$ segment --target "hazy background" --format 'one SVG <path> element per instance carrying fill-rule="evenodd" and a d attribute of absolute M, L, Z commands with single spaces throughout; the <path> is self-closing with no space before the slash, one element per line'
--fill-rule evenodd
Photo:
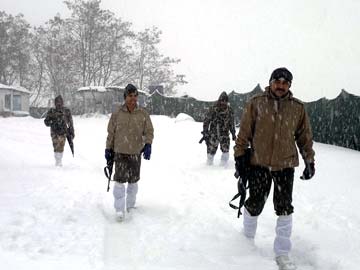
<path fill-rule="evenodd" d="M 163 31 L 160 47 L 165 55 L 182 59 L 181 63 L 174 67 L 176 72 L 185 74 L 188 84 L 177 89 L 179 93 L 184 92 L 199 99 L 212 100 L 218 97 L 220 91 L 249 92 L 259 83 L 263 88 L 267 85 L 270 74 L 275 67 L 287 66 L 294 76 L 292 90 L 296 96 L 306 101 L 316 100 L 322 97 L 333 98 L 337 96 L 342 88 L 353 94 L 360 95 L 360 41 L 360 1 L 352 0 L 337 1 L 333 0 L 320 0 L 316 1 L 260 0 L 247 1 L 239 0 L 183 0 L 179 1 L 153 0 L 102 0 L 102 8 L 108 9 L 125 20 L 132 22 L 135 30 L 140 30 L 155 25 Z M 39 26 L 59 12 L 64 18 L 70 15 L 62 0 L 0 0 L 0 9 L 11 14 L 23 13 L 27 22 Z"/>

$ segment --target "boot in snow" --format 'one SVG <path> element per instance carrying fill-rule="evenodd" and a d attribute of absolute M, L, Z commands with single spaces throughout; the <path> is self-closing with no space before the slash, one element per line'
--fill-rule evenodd
<path fill-rule="evenodd" d="M 61 152 L 54 152 L 55 162 L 55 166 L 57 166 L 61 167 L 62 165 L 62 161 L 63 153 Z"/>
<path fill-rule="evenodd" d="M 207 165 L 213 165 L 214 157 L 215 156 L 211 154 L 207 154 Z"/>
<path fill-rule="evenodd" d="M 122 221 L 124 220 L 125 216 L 124 212 L 122 211 L 117 211 L 116 213 L 116 217 L 117 221 L 121 222 Z"/>
<path fill-rule="evenodd" d="M 223 152 L 221 158 L 221 160 L 220 165 L 225 167 L 227 165 L 229 158 L 229 152 Z"/>
<path fill-rule="evenodd" d="M 294 270 L 296 269 L 296 265 L 292 262 L 288 255 L 281 255 L 275 258 L 277 264 L 279 268 L 279 270 Z"/>

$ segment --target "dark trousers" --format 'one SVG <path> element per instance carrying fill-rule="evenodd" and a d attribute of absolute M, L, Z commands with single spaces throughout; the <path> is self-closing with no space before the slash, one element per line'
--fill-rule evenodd
<path fill-rule="evenodd" d="M 252 216 L 257 216 L 261 214 L 271 189 L 272 182 L 274 182 L 273 202 L 275 211 L 277 215 L 289 215 L 293 212 L 292 197 L 294 174 L 294 168 L 288 168 L 278 171 L 271 171 L 265 167 L 253 166 L 249 176 L 249 196 L 245 203 L 245 207 Z"/>
<path fill-rule="evenodd" d="M 119 153 L 115 153 L 115 170 L 114 181 L 121 183 L 130 183 L 132 184 L 138 182 L 140 178 L 141 157 L 140 154 L 136 155 L 131 155 Z"/>

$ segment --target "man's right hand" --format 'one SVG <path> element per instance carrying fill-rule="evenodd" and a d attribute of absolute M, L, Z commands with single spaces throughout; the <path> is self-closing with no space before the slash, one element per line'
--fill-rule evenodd
<path fill-rule="evenodd" d="M 114 157 L 114 153 L 115 154 L 113 150 L 111 149 L 105 149 L 105 159 L 106 159 L 108 163 L 113 161 Z"/>
<path fill-rule="evenodd" d="M 205 141 L 209 141 L 208 140 L 210 136 L 208 131 L 204 131 L 200 132 L 203 134 L 203 137 Z"/>
<path fill-rule="evenodd" d="M 236 171 L 234 175 L 237 178 L 241 177 L 242 178 L 244 177 L 246 168 L 246 160 L 245 155 L 241 155 L 243 156 L 239 156 L 235 157 L 235 167 Z"/>

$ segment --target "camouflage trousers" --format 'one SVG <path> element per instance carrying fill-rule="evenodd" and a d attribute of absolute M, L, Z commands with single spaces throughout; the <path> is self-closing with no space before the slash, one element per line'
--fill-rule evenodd
<path fill-rule="evenodd" d="M 215 155 L 217 151 L 219 145 L 220 143 L 220 148 L 222 152 L 229 152 L 230 143 L 230 139 L 228 135 L 223 135 L 225 136 L 210 136 L 210 138 L 207 143 L 207 152 L 208 154 Z"/>
<path fill-rule="evenodd" d="M 123 154 L 119 153 L 115 153 L 115 168 L 114 181 L 121 183 L 130 183 L 132 184 L 138 182 L 140 178 L 141 156 L 140 154 L 136 155 Z"/>
<path fill-rule="evenodd" d="M 63 135 L 51 134 L 52 141 L 54 150 L 54 152 L 62 152 L 64 151 L 64 147 L 66 139 L 66 135 Z"/>

